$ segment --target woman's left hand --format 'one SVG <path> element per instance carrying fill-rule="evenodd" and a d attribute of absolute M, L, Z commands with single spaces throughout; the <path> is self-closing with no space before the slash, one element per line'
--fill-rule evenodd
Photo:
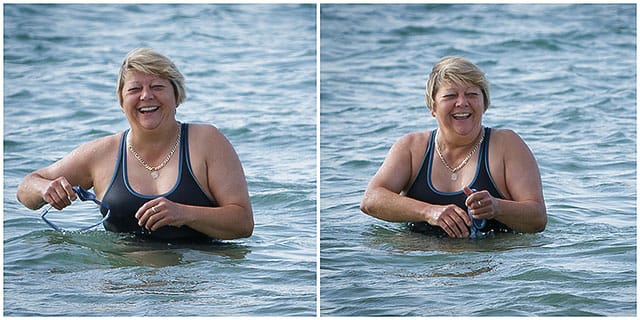
<path fill-rule="evenodd" d="M 179 227 L 184 225 L 183 218 L 178 207 L 179 205 L 163 197 L 157 198 L 147 202 L 139 208 L 135 215 L 139 225 L 142 226 L 148 230 L 154 231 L 164 226 L 172 226 Z"/>
<path fill-rule="evenodd" d="M 469 188 L 465 186 L 464 192 L 467 196 L 465 203 L 469 209 L 474 219 L 495 219 L 497 212 L 497 204 L 495 198 L 491 196 L 489 192 L 485 190 L 474 192 Z"/>

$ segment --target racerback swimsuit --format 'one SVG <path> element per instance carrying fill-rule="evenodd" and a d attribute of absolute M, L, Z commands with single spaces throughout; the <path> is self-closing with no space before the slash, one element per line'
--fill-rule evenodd
<path fill-rule="evenodd" d="M 466 211 L 467 207 L 465 203 L 466 197 L 463 191 L 451 192 L 443 192 L 436 189 L 433 185 L 431 179 L 432 166 L 435 146 L 434 145 L 437 128 L 431 134 L 422 164 L 419 171 L 406 195 L 411 198 L 432 204 L 443 205 L 454 204 Z M 488 153 L 491 129 L 485 128 L 485 137 L 479 149 L 480 153 L 475 176 L 468 188 L 480 191 L 485 189 L 495 198 L 506 199 L 495 185 L 489 171 Z M 438 226 L 434 226 L 424 222 L 411 222 L 407 225 L 411 231 L 430 235 L 443 236 L 447 236 L 446 232 Z M 502 232 L 515 232 L 502 223 L 494 219 L 490 219 L 480 231 L 486 234 Z"/>
<path fill-rule="evenodd" d="M 181 128 L 181 134 L 177 183 L 168 193 L 157 195 L 143 195 L 133 190 L 129 184 L 127 174 L 126 140 L 129 129 L 123 133 L 120 145 L 118 157 L 111 183 L 106 192 L 103 201 L 107 203 L 111 211 L 110 216 L 104 223 L 105 229 L 110 231 L 135 234 L 144 238 L 169 241 L 199 241 L 212 240 L 206 235 L 186 226 L 179 227 L 167 226 L 162 227 L 155 231 L 149 231 L 138 225 L 138 221 L 134 215 L 141 206 L 150 200 L 160 197 L 164 197 L 176 203 L 198 206 L 215 207 L 219 206 L 216 200 L 209 198 L 195 178 L 192 171 L 189 157 L 188 134 L 188 124 L 183 124 Z"/>

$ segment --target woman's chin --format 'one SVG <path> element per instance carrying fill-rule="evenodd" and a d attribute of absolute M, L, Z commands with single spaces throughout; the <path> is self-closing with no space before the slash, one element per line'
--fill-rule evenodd
<path fill-rule="evenodd" d="M 150 115 L 144 114 L 136 118 L 136 122 L 138 126 L 144 129 L 148 130 L 152 130 L 157 128 L 161 125 L 162 121 L 163 120 L 159 117 L 154 115 Z"/>
<path fill-rule="evenodd" d="M 464 120 L 454 120 L 453 126 L 452 126 L 455 132 L 460 135 L 465 136 L 471 134 L 473 134 L 475 130 L 479 124 L 478 124 L 470 119 L 466 119 Z"/>

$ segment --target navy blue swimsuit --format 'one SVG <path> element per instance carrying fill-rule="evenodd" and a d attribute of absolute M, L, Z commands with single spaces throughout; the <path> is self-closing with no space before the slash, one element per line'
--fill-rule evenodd
<path fill-rule="evenodd" d="M 162 227 L 155 231 L 149 231 L 138 225 L 138 221 L 134 215 L 142 205 L 152 199 L 163 197 L 177 203 L 198 206 L 219 207 L 215 199 L 210 199 L 202 189 L 193 174 L 190 163 L 188 141 L 188 124 L 183 124 L 181 128 L 181 136 L 179 158 L 179 168 L 177 182 L 169 192 L 159 195 L 145 195 L 135 192 L 129 185 L 127 175 L 126 139 L 129 129 L 124 132 L 121 140 L 119 153 L 113 177 L 103 199 L 110 206 L 110 217 L 104 223 L 105 229 L 110 231 L 130 233 L 151 239 L 171 241 L 192 241 L 211 240 L 207 235 L 194 230 L 186 226 L 178 227 L 168 226 Z"/>
<path fill-rule="evenodd" d="M 432 165 L 434 153 L 434 143 L 437 130 L 433 130 L 430 137 L 423 161 L 419 171 L 406 195 L 411 198 L 432 204 L 441 205 L 455 204 L 466 211 L 467 209 L 465 202 L 466 196 L 463 191 L 453 192 L 446 192 L 438 191 L 433 185 L 431 179 Z M 505 198 L 495 185 L 489 171 L 488 151 L 490 138 L 491 128 L 485 128 L 485 135 L 484 140 L 479 149 L 479 162 L 476 170 L 476 174 L 469 187 L 479 191 L 486 190 L 494 197 L 504 199 Z M 431 225 L 425 222 L 410 222 L 408 225 L 411 231 L 432 235 L 443 236 L 447 235 L 445 231 L 440 227 Z M 484 233 L 507 232 L 512 232 L 514 231 L 502 223 L 494 219 L 490 219 L 480 231 Z"/>

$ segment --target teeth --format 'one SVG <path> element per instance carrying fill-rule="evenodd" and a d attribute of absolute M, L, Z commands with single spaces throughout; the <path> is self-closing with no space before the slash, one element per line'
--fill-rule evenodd
<path fill-rule="evenodd" d="M 152 106 L 154 107 L 144 107 L 139 109 L 139 111 L 144 113 L 145 112 L 151 112 L 156 110 L 159 108 L 156 106 Z"/>
<path fill-rule="evenodd" d="M 460 113 L 458 114 L 454 114 L 453 117 L 456 118 L 465 118 L 470 116 L 470 113 Z"/>

